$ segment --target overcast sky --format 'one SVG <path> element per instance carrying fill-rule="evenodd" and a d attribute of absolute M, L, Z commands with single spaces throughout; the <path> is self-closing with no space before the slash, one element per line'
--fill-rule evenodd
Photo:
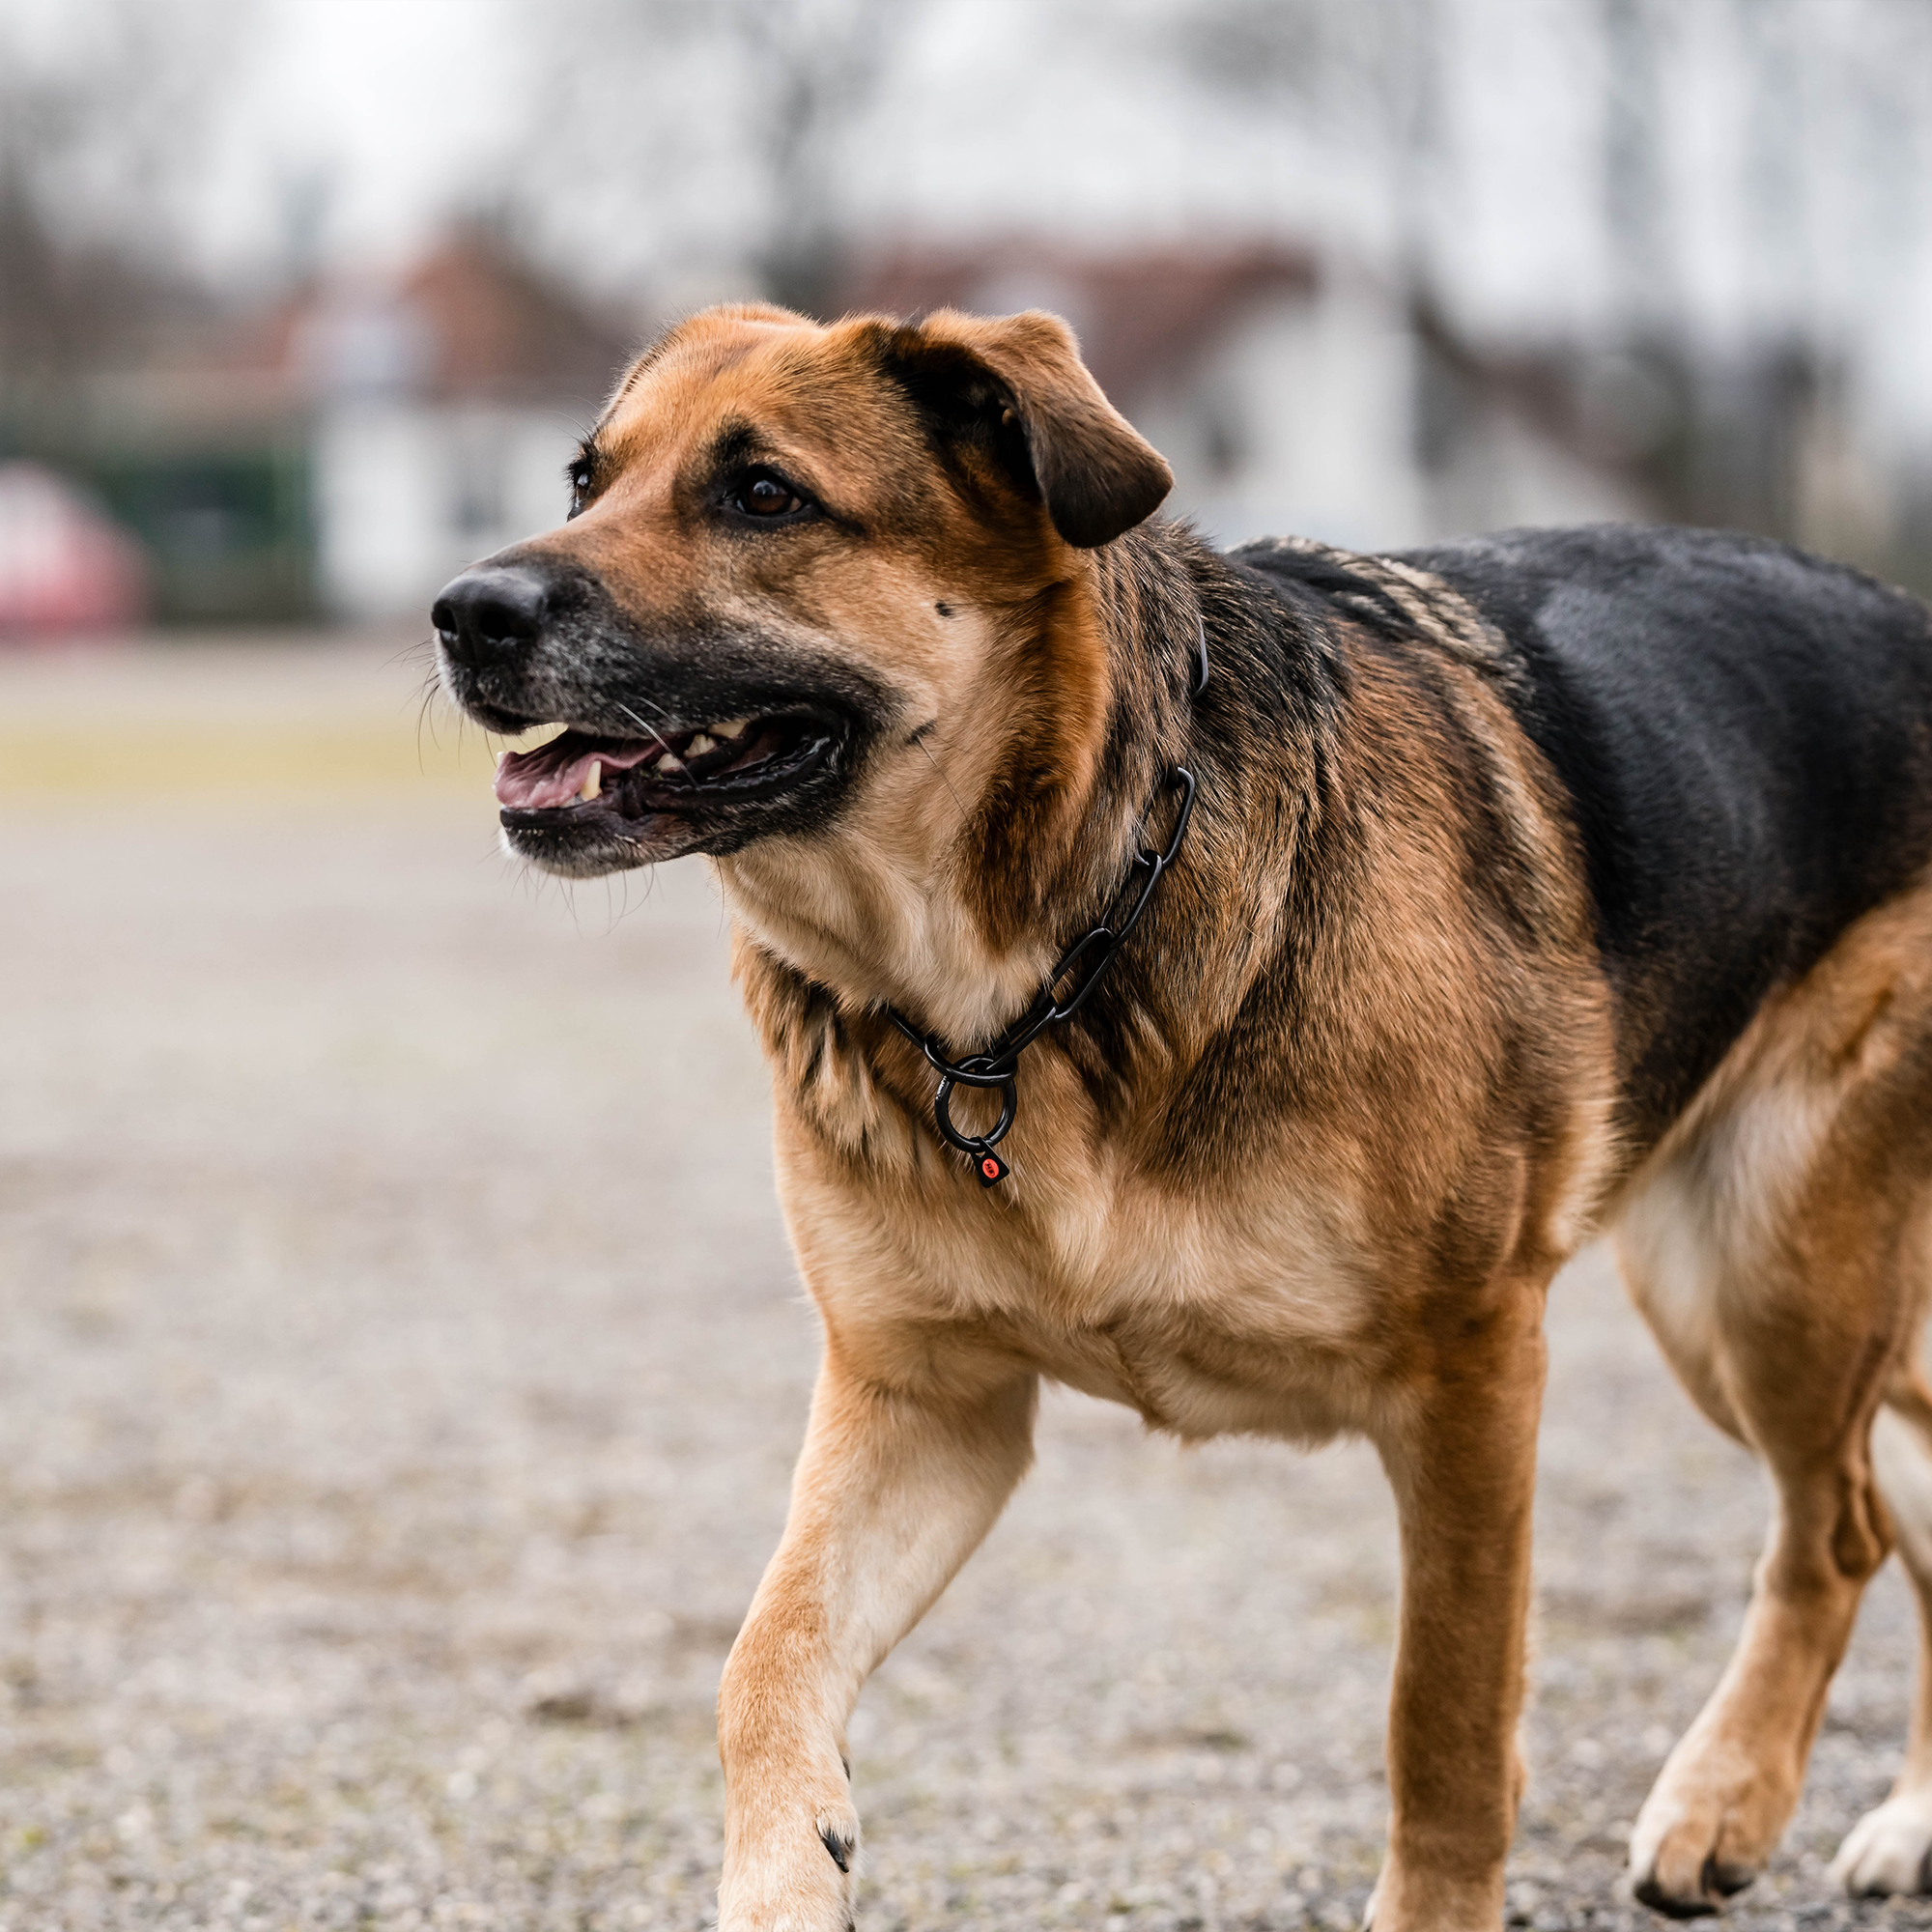
<path fill-rule="evenodd" d="M 562 238 L 580 230 L 618 277 L 646 278 L 667 257 L 696 257 L 706 270 L 730 252 L 751 190 L 716 141 L 729 103 L 702 100 L 709 87 L 741 88 L 740 76 L 687 73 L 676 83 L 636 29 L 606 65 L 596 34 L 559 42 L 599 1 L 547 0 L 145 0 L 152 9 L 227 6 L 234 22 L 231 77 L 208 121 L 206 168 L 192 212 L 196 243 L 224 265 L 271 255 L 296 210 L 325 193 L 323 239 L 335 260 L 378 258 L 408 248 L 448 212 L 484 201 L 555 149 L 574 156 L 574 177 L 548 181 L 550 226 Z M 1383 168 L 1266 92 L 1217 99 L 1173 57 L 1182 0 L 913 0 L 892 53 L 892 83 L 853 126 L 837 181 L 862 227 L 930 235 L 1013 227 L 1047 228 L 1100 243 L 1270 234 L 1348 243 L 1372 260 L 1393 243 Z M 1574 290 L 1588 259 L 1536 261 L 1537 207 L 1575 189 L 1581 131 L 1549 69 L 1566 56 L 1565 7 L 1514 0 L 1514 31 L 1486 52 L 1513 81 L 1519 107 L 1497 137 L 1533 157 L 1518 206 L 1470 237 L 1499 292 L 1529 275 L 1547 302 L 1551 280 Z M 588 103 L 579 124 L 559 131 L 544 125 L 559 62 Z M 0 9 L 57 9 L 72 18 L 98 0 L 0 0 Z"/>
<path fill-rule="evenodd" d="M 497 178 L 526 125 L 519 98 L 519 71 L 529 63 L 526 27 L 532 9 L 519 0 L 0 0 L 0 60 L 22 58 L 56 71 L 87 67 L 104 39 L 103 23 L 118 4 L 141 8 L 149 20 L 166 22 L 174 54 L 206 68 L 199 114 L 178 131 L 184 184 L 180 208 L 187 242 L 216 270 L 265 266 L 283 247 L 292 206 L 327 192 L 325 237 L 331 253 L 347 258 L 391 254 L 412 245 L 443 213 Z"/>
<path fill-rule="evenodd" d="M 336 260 L 382 256 L 408 247 L 447 212 L 487 200 L 530 154 L 567 146 L 579 165 L 574 184 L 552 184 L 553 208 L 564 230 L 580 207 L 598 222 L 626 203 L 623 230 L 603 229 L 601 248 L 639 267 L 655 249 L 704 250 L 707 219 L 721 240 L 744 213 L 732 155 L 714 148 L 732 102 L 703 100 L 708 85 L 739 86 L 736 76 L 670 75 L 642 30 L 602 39 L 580 24 L 597 12 L 623 18 L 619 0 L 0 0 L 0 32 L 45 54 L 82 60 L 98 16 L 118 4 L 191 24 L 206 39 L 221 83 L 182 134 L 190 241 L 210 261 L 226 267 L 272 258 L 290 219 L 326 184 L 325 242 Z M 1214 103 L 1174 71 L 1175 0 L 906 0 L 887 91 L 856 127 L 838 180 L 848 205 L 867 221 L 941 231 L 995 225 L 1179 238 L 1204 229 L 1300 231 L 1321 220 L 1375 218 L 1342 156 L 1316 155 L 1281 118 Z M 596 104 L 595 124 L 558 131 L 543 125 L 560 65 Z M 842 0 L 798 0 L 796 17 L 838 10 Z"/>
<path fill-rule="evenodd" d="M 1653 299 L 1716 340 L 1798 327 L 1873 338 L 1863 356 L 1893 361 L 1931 412 L 1924 346 L 1932 306 L 1932 7 L 1908 0 L 1649 0 L 1654 72 L 1617 79 L 1599 0 L 1432 0 L 1442 47 L 1430 91 L 1428 153 L 1406 173 L 1377 108 L 1349 99 L 1347 74 L 1388 59 L 1396 0 L 1332 0 L 1320 24 L 1344 56 L 1314 85 L 1277 31 L 1294 8 L 1269 0 L 889 0 L 899 22 L 884 86 L 846 123 L 827 176 L 854 233 L 874 238 L 1042 229 L 1089 245 L 1271 237 L 1312 243 L 1373 270 L 1393 266 L 1406 208 L 1425 202 L 1439 288 L 1465 325 L 1491 338 L 1587 331 L 1626 300 Z M 0 46 L 87 63 L 91 35 L 119 7 L 156 32 L 155 67 L 174 66 L 181 99 L 155 164 L 173 165 L 189 247 L 210 264 L 271 274 L 305 232 L 336 267 L 396 259 L 452 214 L 520 192 L 540 252 L 611 293 L 696 294 L 746 266 L 768 192 L 753 160 L 761 124 L 757 87 L 703 31 L 707 0 L 0 0 Z M 1658 188 L 1655 286 L 1632 290 L 1605 216 L 1606 114 L 1631 86 L 1651 98 L 1645 162 Z M 1272 76 L 1237 60 L 1210 87 L 1187 59 L 1205 14 L 1239 17 L 1243 7 L 1277 37 Z M 867 0 L 774 0 L 784 26 L 838 18 Z"/>
<path fill-rule="evenodd" d="M 1300 196 L 1281 170 L 1279 145 L 1227 121 L 1202 126 L 1200 107 L 1151 71 L 1131 22 L 1172 15 L 1172 4 L 1052 7 L 1028 0 L 941 0 L 922 7 L 894 50 L 895 83 L 856 142 L 842 180 L 858 212 L 894 226 L 913 217 L 939 229 L 983 225 L 991 209 L 1105 232 L 1181 233 L 1205 215 L 1242 228 L 1279 223 L 1284 201 L 1332 199 L 1336 183 L 1308 183 Z M 543 84 L 565 10 L 521 0 L 249 0 L 235 89 L 222 112 L 203 232 L 210 245 L 234 256 L 258 248 L 279 217 L 275 197 L 314 177 L 331 181 L 328 242 L 348 256 L 404 247 L 442 212 L 487 194 L 531 145 L 545 142 Z M 572 129 L 587 169 L 579 193 L 591 211 L 615 194 L 649 208 L 637 179 L 597 180 L 598 161 L 614 177 L 639 167 L 644 130 L 623 125 L 629 115 L 666 121 L 682 103 L 665 99 L 649 70 L 632 75 L 620 63 L 607 79 L 635 98 L 599 99 L 604 140 Z M 733 211 L 730 158 L 708 154 L 706 117 L 693 114 L 688 161 L 710 171 L 717 202 L 667 192 L 657 210 L 675 243 L 702 251 L 705 213 L 728 228 Z M 659 237 L 633 231 L 609 242 L 646 254 Z M 1111 10 L 1126 32 L 1095 36 L 1093 23 Z M 571 52 L 591 66 L 600 52 L 594 35 Z M 677 153 L 675 125 L 657 130 Z"/>
<path fill-rule="evenodd" d="M 244 257 L 274 243 L 287 198 L 327 185 L 327 239 L 332 250 L 351 256 L 393 253 L 409 246 L 446 210 L 494 181 L 524 129 L 516 83 L 527 9 L 498 0 L 246 0 L 235 79 L 218 118 L 207 200 L 201 212 L 209 246 L 225 257 Z"/>

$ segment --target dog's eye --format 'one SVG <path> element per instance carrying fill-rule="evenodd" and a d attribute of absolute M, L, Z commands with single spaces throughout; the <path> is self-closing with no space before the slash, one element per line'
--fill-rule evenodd
<path fill-rule="evenodd" d="M 807 500 L 782 478 L 769 472 L 760 472 L 747 479 L 736 491 L 730 500 L 732 507 L 747 516 L 761 520 L 773 520 L 789 515 L 807 507 Z"/>
<path fill-rule="evenodd" d="M 587 506 L 594 471 L 594 458 L 586 451 L 568 464 L 566 477 L 570 491 L 570 501 L 566 519 L 574 519 Z"/>

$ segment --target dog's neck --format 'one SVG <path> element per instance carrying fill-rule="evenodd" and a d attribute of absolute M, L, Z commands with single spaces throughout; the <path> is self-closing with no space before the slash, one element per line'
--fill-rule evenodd
<path fill-rule="evenodd" d="M 1068 940 L 1097 922 L 1121 887 L 1164 773 L 1186 754 L 1201 611 L 1193 538 L 1170 527 L 1149 525 L 1095 553 L 1068 553 L 1068 572 L 1022 607 L 968 615 L 982 628 L 987 664 L 955 715 L 916 732 L 913 756 L 900 745 L 885 781 L 830 836 L 760 845 L 718 862 L 730 908 L 764 945 L 853 1010 L 890 1004 L 964 1051 L 993 1037 L 1029 1004 Z"/>

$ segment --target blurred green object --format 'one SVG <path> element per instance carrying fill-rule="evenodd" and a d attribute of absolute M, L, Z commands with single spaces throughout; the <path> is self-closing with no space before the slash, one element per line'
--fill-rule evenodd
<path fill-rule="evenodd" d="M 165 624 L 296 621 L 317 612 L 311 480 L 306 440 L 290 434 L 273 440 L 227 446 L 69 450 L 66 466 L 91 483 L 118 521 L 142 540 L 153 565 L 156 615 Z"/>

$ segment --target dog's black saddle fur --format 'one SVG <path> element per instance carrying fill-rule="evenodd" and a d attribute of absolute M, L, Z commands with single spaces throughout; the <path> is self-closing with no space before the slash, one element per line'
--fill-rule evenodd
<path fill-rule="evenodd" d="M 1769 990 L 1805 971 L 1850 923 L 1906 886 L 1932 862 L 1932 624 L 1925 605 L 1853 571 L 1765 539 L 1688 528 L 1604 526 L 1509 532 L 1404 554 L 1463 595 L 1502 632 L 1520 661 L 1514 708 L 1572 796 L 1625 1037 L 1639 1040 L 1626 1090 L 1639 1130 L 1659 1131 L 1715 1066 Z"/>

